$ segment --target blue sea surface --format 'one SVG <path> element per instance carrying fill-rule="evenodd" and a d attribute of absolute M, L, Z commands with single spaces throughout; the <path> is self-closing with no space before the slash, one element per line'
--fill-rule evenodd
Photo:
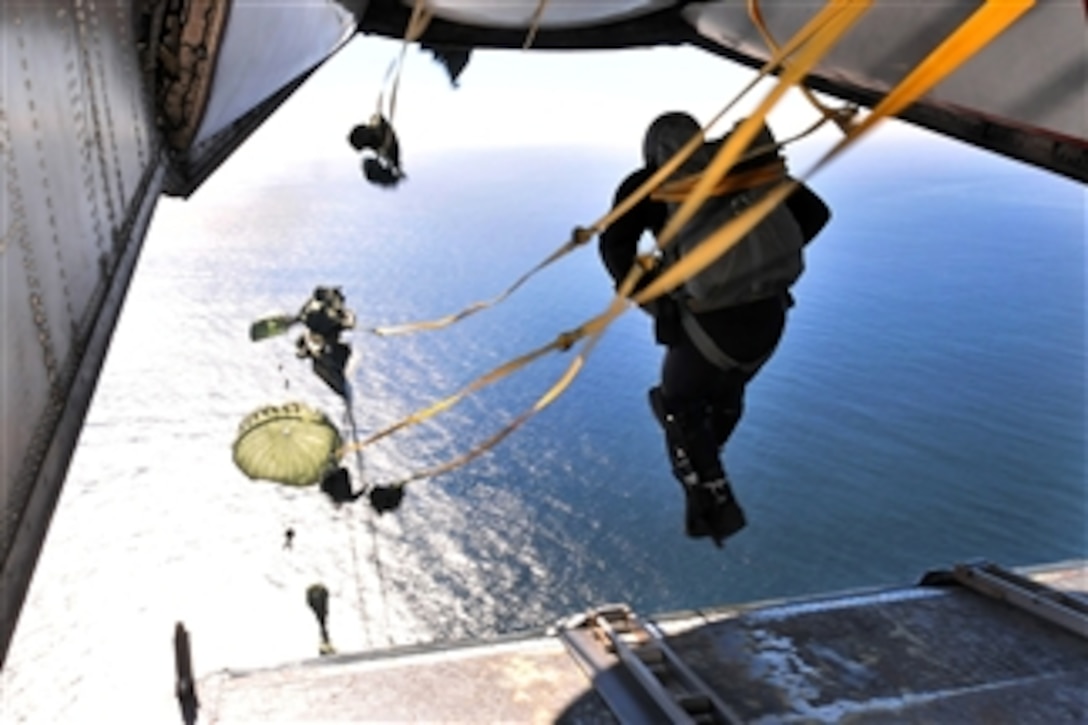
<path fill-rule="evenodd" d="M 246 336 L 251 320 L 296 309 L 317 285 L 340 285 L 358 317 L 351 368 L 354 415 L 364 436 L 455 392 L 486 372 L 581 325 L 607 307 L 612 290 L 593 243 L 555 262 L 502 303 L 443 330 L 381 338 L 371 327 L 436 318 L 495 295 L 603 213 L 633 158 L 579 148 L 434 154 L 414 160 L 407 183 L 393 192 L 365 185 L 351 161 L 313 163 L 244 188 L 216 176 L 188 202 L 165 201 L 157 212 L 4 672 L 3 722 L 90 722 L 116 713 L 118 692 L 143 723 L 173 719 L 171 637 L 176 620 L 191 630 L 197 673 L 280 664 L 316 656 L 318 637 L 304 589 L 318 580 L 330 588 L 330 638 L 341 652 L 480 637 L 540 627 L 588 607 L 620 600 L 647 614 L 918 580 L 925 571 L 977 558 L 1018 566 L 1086 556 L 1086 206 L 1083 186 L 970 149 L 948 145 L 928 154 L 892 146 L 836 164 L 810 181 L 834 210 L 833 222 L 811 247 L 782 346 L 749 389 L 746 414 L 724 457 L 750 525 L 721 550 L 683 535 L 683 502 L 645 398 L 661 364 L 646 315 L 631 309 L 608 329 L 567 391 L 490 452 L 453 472 L 411 483 L 401 510 L 378 517 L 363 501 L 336 509 L 319 491 L 250 481 L 231 462 L 231 443 L 240 420 L 261 405 L 301 399 L 346 425 L 343 405 L 294 354 L 293 335 L 252 344 Z M 366 449 L 355 482 L 388 483 L 460 455 L 528 409 L 573 363 L 577 349 L 551 354 L 423 425 L 411 427 Z M 288 526 L 297 532 L 292 549 L 282 545 Z"/>

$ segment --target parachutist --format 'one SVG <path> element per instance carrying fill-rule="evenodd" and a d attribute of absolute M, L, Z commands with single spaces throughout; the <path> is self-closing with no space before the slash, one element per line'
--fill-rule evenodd
<path fill-rule="evenodd" d="M 307 329 L 296 341 L 296 354 L 300 359 L 311 358 L 314 371 L 333 391 L 346 399 L 348 385 L 345 375 L 345 369 L 351 353 L 350 347 L 339 340 L 341 333 L 355 326 L 355 314 L 344 306 L 344 296 L 339 287 L 317 287 L 311 298 L 302 308 L 298 316 Z"/>
<path fill-rule="evenodd" d="M 181 711 L 183 722 L 187 725 L 193 725 L 197 722 L 200 705 L 195 686 L 192 669 L 192 661 L 189 634 L 182 622 L 176 622 L 174 640 L 176 677 L 175 692 Z"/>
<path fill-rule="evenodd" d="M 613 200 L 617 207 L 666 165 L 691 141 L 704 141 L 666 184 L 636 203 L 599 235 L 599 254 L 617 289 L 632 270 L 645 272 L 635 292 L 678 267 L 704 239 L 768 195 L 776 184 L 792 182 L 794 190 L 725 254 L 670 293 L 649 301 L 642 308 L 654 317 L 654 340 L 666 348 L 659 385 L 650 390 L 651 409 L 664 430 L 667 453 L 685 496 L 685 532 L 691 538 L 710 537 L 716 546 L 745 527 L 746 520 L 722 461 L 725 447 L 743 414 L 746 388 L 774 353 L 785 330 L 787 314 L 794 301 L 791 288 L 804 271 L 803 250 L 829 221 L 831 210 L 810 188 L 789 178 L 785 159 L 765 122 L 748 143 L 747 153 L 717 184 L 721 184 L 649 267 L 641 263 L 638 250 L 642 234 L 664 235 L 681 207 L 693 196 L 689 183 L 716 162 L 726 140 L 707 141 L 698 120 L 684 112 L 666 112 L 654 120 L 643 138 L 644 165 L 621 181 Z"/>
<path fill-rule="evenodd" d="M 295 530 L 290 527 L 285 530 L 284 535 L 284 540 L 283 549 L 289 549 L 293 548 L 293 542 L 295 535 Z"/>
<path fill-rule="evenodd" d="M 327 629 L 328 609 L 328 600 L 329 596 L 327 588 L 322 583 L 316 583 L 307 588 L 306 597 L 308 605 L 314 613 L 319 623 L 321 639 L 319 650 L 321 655 L 334 654 L 335 650 L 331 643 Z"/>
<path fill-rule="evenodd" d="M 378 113 L 368 123 L 355 126 L 348 136 L 348 142 L 355 150 L 363 152 L 363 161 L 362 166 L 365 178 L 372 183 L 386 187 L 392 187 L 399 183 L 405 176 L 401 167 L 399 145 L 395 132 L 390 122 Z"/>
<path fill-rule="evenodd" d="M 300 311 L 298 317 L 311 332 L 330 339 L 337 339 L 342 331 L 355 327 L 355 314 L 345 306 L 345 297 L 340 287 L 324 287 L 318 286 Z"/>

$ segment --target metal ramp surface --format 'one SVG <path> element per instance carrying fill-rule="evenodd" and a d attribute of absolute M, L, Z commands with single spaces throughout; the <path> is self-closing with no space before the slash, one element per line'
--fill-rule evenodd
<path fill-rule="evenodd" d="M 916 586 L 671 615 L 644 621 L 623 605 L 613 605 L 569 619 L 548 632 L 442 649 L 421 647 L 349 657 L 341 656 L 267 670 L 217 673 L 198 683 L 202 723 L 342 722 L 783 723 L 1088 723 L 1088 562 L 1076 562 L 1018 574 L 982 563 L 929 574 Z"/>

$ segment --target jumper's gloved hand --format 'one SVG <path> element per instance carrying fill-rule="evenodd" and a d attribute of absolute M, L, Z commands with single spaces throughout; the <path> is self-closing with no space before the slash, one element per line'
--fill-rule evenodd
<path fill-rule="evenodd" d="M 640 304 L 640 308 L 654 319 L 655 340 L 658 344 L 669 346 L 677 344 L 683 339 L 679 303 L 671 294 L 663 294 L 647 302 Z M 630 294 L 634 297 L 658 279 L 665 269 L 658 259 L 650 255 L 643 255 L 636 258 L 635 263 L 643 267 L 645 271 Z"/>

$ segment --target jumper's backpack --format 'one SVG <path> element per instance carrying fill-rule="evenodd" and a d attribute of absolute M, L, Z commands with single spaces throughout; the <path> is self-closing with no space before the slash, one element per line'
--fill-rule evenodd
<path fill-rule="evenodd" d="M 702 271 L 687 280 L 682 287 L 683 293 L 693 301 L 693 308 L 702 311 L 729 307 L 775 296 L 789 290 L 803 272 L 803 249 L 805 242 L 800 227 L 785 204 L 780 204 L 732 247 Z M 709 198 L 679 233 L 670 246 L 672 259 L 682 258 L 715 231 L 760 200 L 774 184 L 769 184 L 717 197 Z"/>
<path fill-rule="evenodd" d="M 782 202 L 731 248 L 702 271 L 688 279 L 680 289 L 681 296 L 690 298 L 693 310 L 704 311 L 733 306 L 785 293 L 799 278 L 804 268 L 803 249 L 807 241 L 800 226 L 786 204 Z M 708 198 L 679 232 L 666 250 L 665 261 L 670 264 L 685 256 L 717 230 L 760 200 L 777 182 L 771 181 Z M 680 206 L 678 202 L 669 202 L 670 213 Z M 696 154 L 696 159 L 712 157 L 711 153 Z M 697 173 L 701 168 L 684 170 Z"/>
<path fill-rule="evenodd" d="M 688 308 L 696 312 L 734 306 L 786 293 L 803 272 L 803 247 L 827 220 L 826 206 L 805 187 L 806 200 L 814 199 L 823 216 L 818 220 L 811 219 L 812 213 L 805 208 L 799 221 L 784 202 L 774 209 L 732 247 L 706 268 L 686 281 L 675 296 L 688 298 Z M 663 261 L 668 265 L 685 256 L 717 230 L 755 204 L 786 175 L 785 163 L 774 148 L 775 138 L 765 124 L 748 147 L 759 155 L 737 164 L 719 184 L 716 194 L 707 198 L 666 249 Z M 659 117 L 647 132 L 644 152 L 648 160 L 660 164 L 688 139 L 696 122 L 685 114 L 671 113 Z M 652 195 L 668 202 L 670 215 L 674 213 L 697 178 L 717 154 L 725 139 L 705 143 L 691 155 L 669 181 Z"/>

